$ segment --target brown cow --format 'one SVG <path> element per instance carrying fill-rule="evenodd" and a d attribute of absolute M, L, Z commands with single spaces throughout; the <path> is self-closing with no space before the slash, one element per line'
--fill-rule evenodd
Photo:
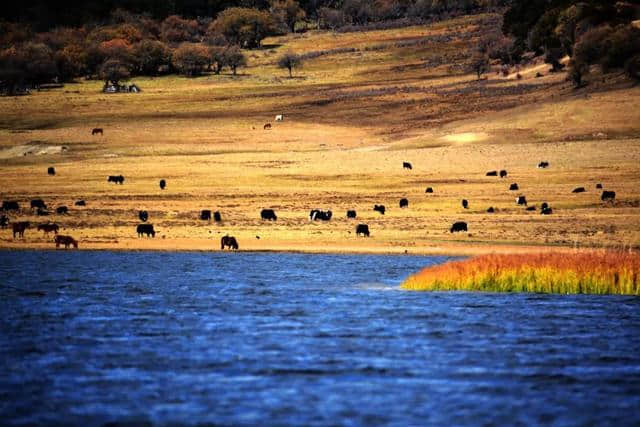
<path fill-rule="evenodd" d="M 264 130 L 270 130 L 272 127 L 273 126 L 269 123 L 266 123 L 263 127 Z"/>

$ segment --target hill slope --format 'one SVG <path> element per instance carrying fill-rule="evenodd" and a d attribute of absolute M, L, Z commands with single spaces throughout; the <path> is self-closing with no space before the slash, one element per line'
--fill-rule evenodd
<path fill-rule="evenodd" d="M 480 81 L 466 71 L 472 48 L 482 33 L 495 29 L 496 15 L 478 15 L 421 27 L 345 34 L 314 32 L 267 39 L 265 49 L 247 52 L 250 66 L 238 77 L 212 75 L 194 79 L 175 77 L 134 80 L 144 91 L 139 94 L 101 94 L 102 82 L 88 81 L 25 97 L 0 99 L 0 200 L 20 200 L 23 210 L 11 220 L 56 221 L 85 247 L 104 248 L 213 249 L 225 233 L 237 236 L 241 249 L 269 249 L 408 252 L 461 252 L 514 249 L 514 245 L 615 246 L 640 244 L 640 112 L 637 108 L 640 90 L 615 74 L 576 92 L 561 74 L 549 74 L 545 65 L 536 64 L 504 78 L 493 72 Z M 24 242 L 12 239 L 10 230 L 0 231 L 0 247 L 51 247 L 51 238 L 30 229 Z M 275 64 L 277 56 L 286 51 L 307 53 L 310 58 L 291 80 Z M 29 199 L 41 196 L 50 206 L 69 205 L 71 214 L 37 217 L 27 208 Z M 136 238 L 137 210 L 146 209 L 158 233 L 155 239 Z M 547 217 L 514 204 L 517 195 L 525 195 L 531 204 L 550 203 L 554 213 Z M 310 223 L 308 213 L 311 208 L 332 209 L 332 221 Z M 220 210 L 223 223 L 211 224 L 197 219 L 200 209 Z M 596 182 L 618 194 L 615 203 L 601 203 Z M 279 218 L 274 224 L 260 221 L 261 208 L 274 208 Z M 469 234 L 451 234 L 448 227 L 457 220 L 469 223 Z M 369 223 L 371 238 L 355 238 L 355 225 Z M 508 169 L 507 179 L 484 176 L 488 170 Z M 124 174 L 125 185 L 107 184 L 106 176 Z M 382 216 L 372 210 L 373 204 L 386 204 L 387 214 Z M 358 220 L 347 220 L 346 209 L 357 209 Z M 105 136 L 90 136 L 93 127 L 103 127 Z M 397 202 L 406 196 L 410 207 L 401 210 Z M 548 169 L 535 168 L 542 159 L 551 162 Z M 76 199 L 85 199 L 87 207 L 72 206 Z M 47 176 L 47 166 L 55 166 L 57 175 Z M 273 122 L 275 114 L 285 114 L 284 122 Z M 167 179 L 167 189 L 160 190 L 158 180 Z M 402 169 L 403 161 L 412 162 L 413 170 Z M 518 183 L 520 191 L 509 191 L 510 183 Z M 469 199 L 469 210 L 461 207 L 462 198 Z M 578 186 L 586 187 L 585 193 L 571 193 Z M 427 186 L 433 187 L 434 194 L 424 194 Z M 267 121 L 274 127 L 263 131 Z M 491 205 L 497 212 L 485 213 Z"/>

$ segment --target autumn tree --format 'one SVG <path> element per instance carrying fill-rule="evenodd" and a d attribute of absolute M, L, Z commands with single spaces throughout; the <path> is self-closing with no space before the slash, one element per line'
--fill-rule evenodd
<path fill-rule="evenodd" d="M 270 10 L 275 21 L 285 26 L 290 32 L 295 32 L 296 23 L 304 19 L 306 15 L 305 11 L 300 6 L 298 2 L 294 0 L 272 0 Z"/>
<path fill-rule="evenodd" d="M 209 26 L 209 32 L 213 34 L 217 33 L 221 34 L 232 44 L 238 45 L 247 48 L 256 48 L 260 46 L 262 40 L 273 33 L 274 29 L 272 18 L 267 12 L 254 9 L 236 7 L 227 9 L 220 13 L 214 22 Z"/>
<path fill-rule="evenodd" d="M 174 44 L 184 42 L 194 42 L 199 41 L 199 26 L 197 20 L 192 20 L 184 19 L 177 15 L 173 15 L 168 17 L 162 22 L 160 32 L 161 37 L 165 42 Z"/>
<path fill-rule="evenodd" d="M 224 64 L 230 67 L 234 75 L 236 76 L 237 68 L 242 67 L 247 65 L 247 58 L 240 49 L 236 46 L 230 46 L 224 53 Z"/>
<path fill-rule="evenodd" d="M 303 64 L 302 58 L 299 55 L 289 52 L 281 56 L 278 60 L 278 68 L 288 69 L 290 78 L 292 78 L 292 70 L 295 68 L 301 68 Z"/>
<path fill-rule="evenodd" d="M 171 63 L 171 51 L 165 44 L 157 40 L 145 39 L 133 46 L 132 50 L 139 73 L 146 75 L 156 75 L 160 67 Z"/>
<path fill-rule="evenodd" d="M 225 53 L 227 48 L 220 46 L 211 46 L 207 49 L 209 49 L 209 66 L 213 71 L 217 76 L 226 65 L 226 60 Z"/>
<path fill-rule="evenodd" d="M 129 79 L 131 74 L 129 64 L 125 64 L 118 59 L 113 59 L 107 59 L 101 66 L 99 72 L 100 76 L 105 82 L 105 87 L 107 87 L 110 83 L 118 87 L 121 81 Z"/>
<path fill-rule="evenodd" d="M 208 48 L 204 45 L 192 43 L 182 43 L 178 48 L 173 51 L 172 62 L 176 69 L 183 75 L 193 77 L 200 74 L 210 62 L 210 54 Z"/>
<path fill-rule="evenodd" d="M 87 62 L 88 58 L 87 53 L 83 46 L 76 44 L 71 44 L 56 52 L 54 56 L 57 66 L 59 74 L 61 80 L 65 82 L 69 81 L 78 76 L 83 74 L 87 69 Z"/>

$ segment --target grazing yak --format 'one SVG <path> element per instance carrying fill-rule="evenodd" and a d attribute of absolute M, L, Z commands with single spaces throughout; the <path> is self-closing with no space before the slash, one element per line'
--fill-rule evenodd
<path fill-rule="evenodd" d="M 213 215 L 213 218 L 215 222 L 221 222 L 221 215 L 219 211 L 215 211 Z"/>
<path fill-rule="evenodd" d="M 269 123 L 266 123 L 263 127 L 264 130 L 270 130 L 272 127 L 273 126 Z"/>
<path fill-rule="evenodd" d="M 586 191 L 584 187 L 578 187 L 574 189 L 573 188 L 572 193 L 582 193 Z"/>
<path fill-rule="evenodd" d="M 166 186 L 166 182 L 165 179 L 161 179 L 159 182 L 160 189 L 163 190 L 164 190 Z"/>
<path fill-rule="evenodd" d="M 94 128 L 92 131 L 92 136 L 98 134 L 103 135 L 103 129 L 101 128 Z"/>
<path fill-rule="evenodd" d="M 544 215 L 548 215 L 552 214 L 552 208 L 550 207 L 546 207 L 542 209 L 541 208 L 540 214 Z"/>
<path fill-rule="evenodd" d="M 425 193 L 432 193 L 434 192 L 432 187 L 427 187 L 425 191 Z"/>
<path fill-rule="evenodd" d="M 527 206 L 527 201 L 525 196 L 518 196 L 516 199 L 517 206 L 518 205 L 522 205 Z"/>
<path fill-rule="evenodd" d="M 0 209 L 4 211 L 14 210 L 17 211 L 20 209 L 19 206 L 18 202 L 14 201 L 3 201 Z"/>
<path fill-rule="evenodd" d="M 486 173 L 486 176 L 497 176 L 498 174 L 498 172 L 496 171 L 490 171 Z"/>
<path fill-rule="evenodd" d="M 55 168 L 53 167 L 48 167 L 47 173 L 49 174 L 47 175 L 55 175 L 56 173 Z"/>
<path fill-rule="evenodd" d="M 600 183 L 597 183 L 596 185 L 596 189 L 602 189 L 603 187 L 604 186 Z"/>
<path fill-rule="evenodd" d="M 263 220 L 276 221 L 277 217 L 273 209 L 262 209 L 261 214 L 261 219 Z"/>
<path fill-rule="evenodd" d="M 139 224 L 136 229 L 137 231 L 138 237 L 142 237 L 143 234 L 146 234 L 147 237 L 155 237 L 156 233 L 152 224 Z"/>
<path fill-rule="evenodd" d="M 519 190 L 519 187 L 517 183 L 512 183 L 509 188 L 510 191 L 514 191 Z"/>
<path fill-rule="evenodd" d="M 487 209 L 487 213 L 494 213 L 495 211 L 496 210 L 492 207 L 490 207 Z"/>
<path fill-rule="evenodd" d="M 615 191 L 608 191 L 604 190 L 601 196 L 601 200 L 604 201 L 614 201 L 616 195 Z"/>
<path fill-rule="evenodd" d="M 47 216 L 49 215 L 49 211 L 45 209 L 39 208 L 38 208 L 36 212 L 36 215 L 39 216 Z"/>
<path fill-rule="evenodd" d="M 506 170 L 502 170 L 499 172 L 500 178 L 504 178 L 507 177 L 508 174 Z"/>
<path fill-rule="evenodd" d="M 279 114 L 275 116 L 275 120 L 276 122 L 280 122 L 284 120 L 284 114 Z"/>
<path fill-rule="evenodd" d="M 409 203 L 408 199 L 404 198 L 401 198 L 399 202 L 399 207 L 402 208 L 407 208 L 409 204 Z"/>
<path fill-rule="evenodd" d="M 60 206 L 56 208 L 56 213 L 59 214 L 68 214 L 68 207 L 66 206 Z"/>
<path fill-rule="evenodd" d="M 461 222 L 456 222 L 452 225 L 450 229 L 450 233 L 465 231 L 466 232 L 468 231 L 467 224 L 468 223 L 464 222 L 460 221 Z"/>
<path fill-rule="evenodd" d="M 107 182 L 112 182 L 118 184 L 123 184 L 125 179 L 123 175 L 119 175 L 115 176 L 113 175 L 109 175 L 111 176 L 108 176 Z"/>
<path fill-rule="evenodd" d="M 461 203 L 463 208 L 466 209 L 468 209 L 468 205 L 469 205 L 468 201 L 469 200 L 463 199 Z"/>
<path fill-rule="evenodd" d="M 328 221 L 332 218 L 332 214 L 331 210 L 324 211 L 317 209 L 312 209 L 310 212 L 309 217 L 311 221 L 318 220 Z"/>
<path fill-rule="evenodd" d="M 30 205 L 32 209 L 35 208 L 37 208 L 46 209 L 47 207 L 45 203 L 42 199 L 34 199 L 30 201 Z"/>
<path fill-rule="evenodd" d="M 239 246 L 235 237 L 226 235 L 221 238 L 221 250 L 224 250 L 226 245 L 230 250 L 238 250 Z"/>
<path fill-rule="evenodd" d="M 362 234 L 365 237 L 370 237 L 370 232 L 367 224 L 358 224 L 356 228 L 356 235 L 358 236 Z"/>
<path fill-rule="evenodd" d="M 411 163 L 407 162 L 403 162 L 403 169 L 407 169 L 412 170 L 412 166 Z"/>
<path fill-rule="evenodd" d="M 44 233 L 43 234 L 48 236 L 49 232 L 54 232 L 54 234 L 58 234 L 59 227 L 57 224 L 53 223 L 44 223 L 38 225 L 37 228 L 38 231 L 43 231 Z"/>
<path fill-rule="evenodd" d="M 64 245 L 65 249 L 69 249 L 69 246 L 73 245 L 73 247 L 77 249 L 78 247 L 78 242 L 70 236 L 62 235 L 56 235 L 54 239 L 55 245 L 56 243 L 56 248 L 59 248 L 61 244 Z"/>
<path fill-rule="evenodd" d="M 374 206 L 373 210 L 378 212 L 383 215 L 385 214 L 386 209 L 384 205 L 374 205 Z"/>
<path fill-rule="evenodd" d="M 357 215 L 356 211 L 354 210 L 348 210 L 346 214 L 347 218 L 350 218 L 355 219 Z"/>
<path fill-rule="evenodd" d="M 76 207 L 77 206 L 86 206 L 86 202 L 83 200 L 79 200 L 74 203 Z"/>
<path fill-rule="evenodd" d="M 2 215 L 1 217 L 0 215 L 0 228 L 4 228 L 3 229 L 7 227 L 9 223 L 9 219 L 6 215 Z"/>
<path fill-rule="evenodd" d="M 545 168 L 549 167 L 549 162 L 545 161 L 541 161 L 538 165 L 537 167 L 543 169 L 541 168 Z"/>
<path fill-rule="evenodd" d="M 201 210 L 200 217 L 201 220 L 207 220 L 207 221 L 211 220 L 211 210 Z"/>
<path fill-rule="evenodd" d="M 142 210 L 138 212 L 138 216 L 140 220 L 140 221 L 145 222 L 148 220 L 148 213 L 146 210 Z"/>
<path fill-rule="evenodd" d="M 30 224 L 28 221 L 20 221 L 22 222 L 13 223 L 12 225 L 13 237 L 15 240 L 17 234 L 19 238 L 24 238 L 24 233 L 27 228 L 29 228 Z"/>

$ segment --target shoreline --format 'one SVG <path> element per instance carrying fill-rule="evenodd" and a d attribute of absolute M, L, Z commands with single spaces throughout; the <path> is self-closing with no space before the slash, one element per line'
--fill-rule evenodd
<path fill-rule="evenodd" d="M 314 245 L 295 243 L 279 242 L 274 244 L 245 244 L 236 252 L 259 253 L 289 253 L 312 254 L 357 255 L 399 255 L 422 256 L 473 256 L 491 254 L 542 253 L 556 252 L 560 253 L 607 250 L 612 248 L 598 248 L 540 245 L 530 244 L 522 245 L 489 243 L 485 244 L 473 243 L 440 243 L 432 245 L 424 245 L 408 247 L 391 247 L 383 245 Z M 150 252 L 222 252 L 215 241 L 203 241 L 188 239 L 173 242 L 160 241 L 159 244 L 150 241 L 128 242 L 124 244 L 106 243 L 85 243 L 81 241 L 78 249 L 69 248 L 68 251 Z M 64 247 L 56 248 L 54 244 L 47 242 L 36 242 L 8 244 L 0 242 L 0 251 L 64 251 Z M 171 243 L 164 246 L 160 243 Z M 226 249 L 223 252 L 234 252 Z"/>

